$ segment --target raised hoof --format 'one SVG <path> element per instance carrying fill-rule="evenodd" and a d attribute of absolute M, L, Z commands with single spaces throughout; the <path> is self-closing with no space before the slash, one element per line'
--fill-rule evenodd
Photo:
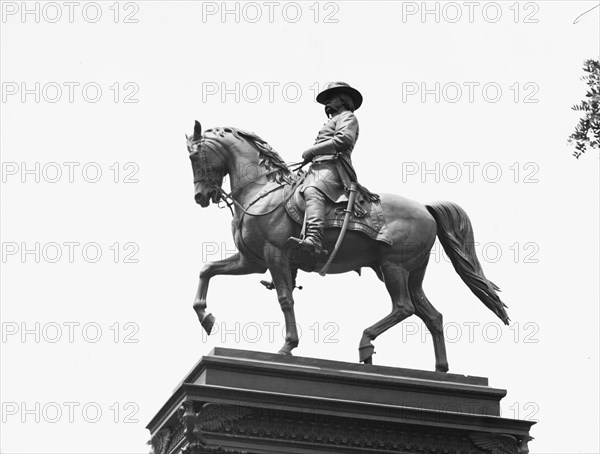
<path fill-rule="evenodd" d="M 201 322 L 201 324 L 204 329 L 208 335 L 210 335 L 216 319 L 213 315 L 209 313 L 209 314 L 205 315 L 205 316 Z"/>
<path fill-rule="evenodd" d="M 369 343 L 369 344 L 362 346 L 359 347 L 359 361 L 366 364 L 372 364 L 372 356 L 375 352 L 374 351 L 374 347 L 373 345 Z"/>

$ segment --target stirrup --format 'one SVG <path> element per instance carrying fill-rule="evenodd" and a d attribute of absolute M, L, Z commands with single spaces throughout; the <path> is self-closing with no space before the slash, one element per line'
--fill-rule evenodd
<path fill-rule="evenodd" d="M 318 255 L 328 255 L 328 251 L 324 249 L 320 246 L 316 245 L 313 243 L 306 243 L 305 239 L 301 239 L 294 237 L 290 237 L 287 241 L 287 247 L 298 248 L 309 251 L 313 254 Z"/>

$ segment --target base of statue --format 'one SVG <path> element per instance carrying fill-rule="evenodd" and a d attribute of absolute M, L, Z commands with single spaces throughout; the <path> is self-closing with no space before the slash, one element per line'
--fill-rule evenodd
<path fill-rule="evenodd" d="M 307 358 L 222 348 L 215 348 L 210 354 L 201 358 L 148 425 L 154 454 L 249 453 L 326 453 L 330 454 L 353 453 L 528 453 L 529 430 L 535 422 L 500 418 L 500 401 L 506 394 L 505 390 L 489 387 L 487 378 Z"/>

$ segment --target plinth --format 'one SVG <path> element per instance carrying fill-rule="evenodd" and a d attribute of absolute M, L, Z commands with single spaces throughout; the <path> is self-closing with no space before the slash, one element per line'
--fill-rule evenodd
<path fill-rule="evenodd" d="M 201 358 L 148 425 L 154 454 L 246 453 L 250 454 L 275 453 L 382 453 L 523 454 L 528 452 L 529 431 L 534 422 L 500 417 L 500 401 L 506 394 L 506 390 L 489 387 L 487 378 L 288 356 L 216 347 L 210 354 Z"/>

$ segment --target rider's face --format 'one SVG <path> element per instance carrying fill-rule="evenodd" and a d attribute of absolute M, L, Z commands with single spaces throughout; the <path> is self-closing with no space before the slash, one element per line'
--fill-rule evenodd
<path fill-rule="evenodd" d="M 333 115 L 338 112 L 344 107 L 344 103 L 338 95 L 334 95 L 326 101 L 325 106 L 325 112 L 328 117 Z"/>

